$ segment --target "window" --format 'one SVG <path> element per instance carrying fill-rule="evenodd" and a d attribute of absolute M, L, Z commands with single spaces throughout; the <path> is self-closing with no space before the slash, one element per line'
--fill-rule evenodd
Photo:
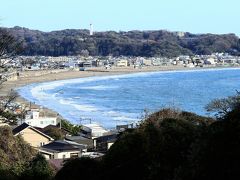
<path fill-rule="evenodd" d="M 44 142 L 40 142 L 40 146 L 42 146 L 46 144 Z"/>
<path fill-rule="evenodd" d="M 66 155 L 63 155 L 63 159 L 67 158 L 66 157 Z"/>

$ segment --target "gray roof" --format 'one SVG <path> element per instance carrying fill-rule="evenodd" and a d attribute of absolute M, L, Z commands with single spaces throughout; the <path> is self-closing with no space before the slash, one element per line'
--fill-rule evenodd
<path fill-rule="evenodd" d="M 51 140 L 53 140 L 53 138 L 44 133 L 40 130 L 36 128 L 33 128 L 35 127 L 28 125 L 30 124 L 24 123 L 18 126 L 12 130 L 14 136 L 17 135 L 22 131 L 27 128 L 30 128 L 36 132 L 46 137 Z"/>
<path fill-rule="evenodd" d="M 31 125 L 26 124 L 28 123 L 24 123 L 20 125 L 13 129 L 13 131 L 12 131 L 14 135 L 19 133 L 26 128 L 30 126 Z"/>
<path fill-rule="evenodd" d="M 76 142 L 80 144 L 87 145 L 89 149 L 90 148 L 93 147 L 93 140 L 85 137 L 79 136 L 66 136 L 65 139 L 71 141 Z"/>
<path fill-rule="evenodd" d="M 82 145 L 76 143 L 72 143 L 68 141 L 58 140 L 57 140 L 43 146 L 42 147 L 43 149 L 47 149 L 49 150 L 62 152 L 65 151 L 71 151 L 75 150 L 78 151 L 76 150 L 86 149 L 86 147 Z"/>

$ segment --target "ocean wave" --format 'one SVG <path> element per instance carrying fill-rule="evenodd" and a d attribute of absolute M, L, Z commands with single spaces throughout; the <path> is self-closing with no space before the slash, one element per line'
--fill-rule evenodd
<path fill-rule="evenodd" d="M 96 108 L 96 107 L 88 105 L 83 105 L 75 104 L 71 104 L 78 110 L 88 112 L 94 112 L 99 110 Z"/>
<path fill-rule="evenodd" d="M 99 110 L 95 107 L 90 105 L 76 104 L 76 102 L 68 100 L 62 99 L 60 99 L 59 102 L 60 104 L 73 106 L 75 109 L 80 111 L 87 112 L 93 112 Z"/>
<path fill-rule="evenodd" d="M 102 90 L 115 89 L 119 87 L 115 86 L 109 86 L 100 85 L 96 86 L 90 86 L 80 87 L 80 89 L 89 90 Z"/>

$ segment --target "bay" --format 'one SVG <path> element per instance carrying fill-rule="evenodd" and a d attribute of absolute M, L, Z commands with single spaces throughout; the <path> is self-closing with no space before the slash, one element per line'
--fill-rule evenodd
<path fill-rule="evenodd" d="M 213 99 L 226 97 L 236 94 L 236 90 L 240 90 L 240 70 L 236 68 L 228 69 L 215 69 L 199 70 L 177 71 L 151 72 L 98 77 L 92 77 L 75 79 L 31 84 L 18 89 L 19 94 L 28 100 L 35 103 L 53 110 L 57 112 L 70 121 L 77 124 L 82 123 L 89 123 L 90 120 L 99 123 L 107 128 L 113 128 L 117 125 L 139 122 L 144 114 L 144 110 L 151 112 L 157 111 L 162 108 L 174 107 L 182 110 L 189 111 L 202 115 L 209 116 L 204 107 Z"/>

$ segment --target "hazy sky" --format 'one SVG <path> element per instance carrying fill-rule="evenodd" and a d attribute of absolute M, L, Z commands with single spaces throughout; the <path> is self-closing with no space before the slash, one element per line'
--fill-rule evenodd
<path fill-rule="evenodd" d="M 21 26 L 33 29 L 48 31 L 64 29 L 80 29 L 89 28 L 89 24 L 92 23 L 95 31 L 113 30 L 117 31 L 121 30 L 125 31 L 130 30 L 154 30 L 165 29 L 175 31 L 186 31 L 196 33 L 229 33 L 231 32 L 240 35 L 240 9 L 240 0 L 0 0 L 1 4 L 0 9 L 0 25 L 6 27 Z"/>

